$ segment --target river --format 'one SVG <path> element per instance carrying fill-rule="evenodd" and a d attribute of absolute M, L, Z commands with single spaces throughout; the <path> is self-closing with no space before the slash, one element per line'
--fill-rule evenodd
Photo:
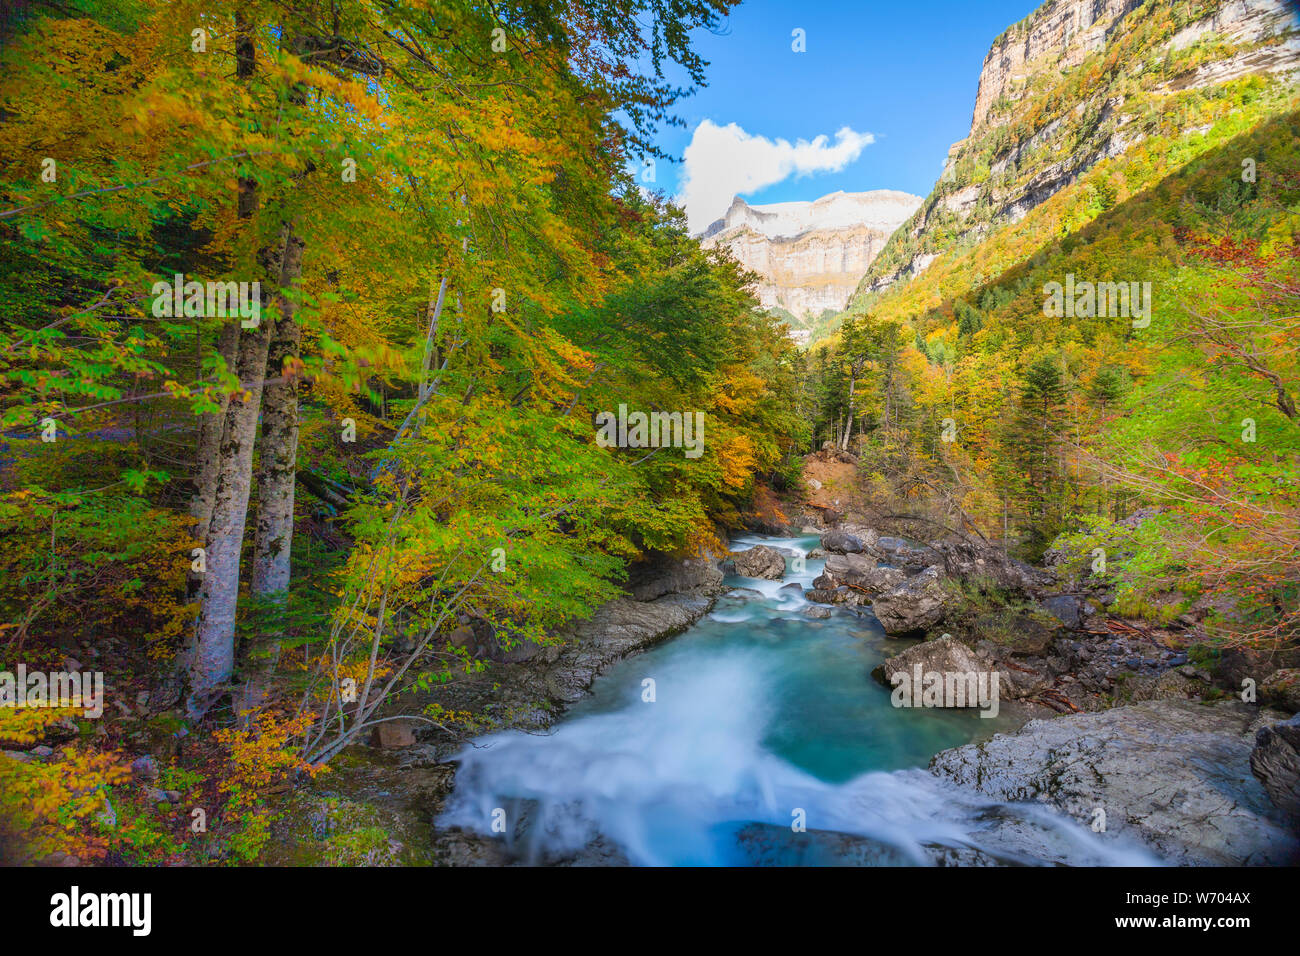
<path fill-rule="evenodd" d="M 973 710 L 898 708 L 869 672 L 909 643 L 888 639 L 873 617 L 837 609 L 828 620 L 810 619 L 801 593 L 781 589 L 793 581 L 807 589 L 824 564 L 805 556 L 819 544 L 815 536 L 779 540 L 749 535 L 732 541 L 734 551 L 764 543 L 788 551 L 786 579 L 780 582 L 734 577 L 710 614 L 679 636 L 611 668 L 597 680 L 590 694 L 544 735 L 509 731 L 484 736 L 460 752 L 456 786 L 438 823 L 503 838 L 521 862 L 627 862 L 635 865 L 1138 864 L 1157 862 L 1144 852 L 1101 840 L 1084 826 L 1037 803 L 1000 804 L 940 780 L 923 769 L 935 752 L 1015 728 L 1006 714 L 990 719 Z"/>

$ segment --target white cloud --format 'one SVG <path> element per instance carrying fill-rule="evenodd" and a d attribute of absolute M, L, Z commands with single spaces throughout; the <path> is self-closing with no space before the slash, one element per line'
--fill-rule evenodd
<path fill-rule="evenodd" d="M 772 139 L 748 133 L 735 123 L 719 126 L 706 119 L 698 125 L 683 155 L 684 167 L 678 201 L 686 210 L 691 233 L 700 232 L 723 214 L 735 195 L 746 195 L 794 176 L 799 177 L 821 172 L 838 172 L 857 159 L 875 137 L 869 133 L 859 133 L 846 126 L 836 132 L 833 140 L 823 133 L 810 141 L 800 139 L 793 144 L 784 139 Z"/>

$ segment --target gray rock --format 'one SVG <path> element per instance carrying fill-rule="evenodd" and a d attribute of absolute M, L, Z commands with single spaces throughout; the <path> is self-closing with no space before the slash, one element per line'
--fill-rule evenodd
<path fill-rule="evenodd" d="M 907 572 L 897 568 L 883 566 L 879 566 L 863 576 L 858 586 L 873 593 L 879 593 L 891 590 L 898 587 L 908 580 Z"/>
<path fill-rule="evenodd" d="M 841 555 L 862 553 L 867 547 L 866 542 L 857 536 L 843 531 L 833 530 L 821 534 L 821 547 L 826 551 Z"/>
<path fill-rule="evenodd" d="M 894 676 L 901 673 L 910 679 L 916 665 L 921 665 L 922 674 L 930 672 L 951 673 L 976 673 L 989 671 L 987 663 L 968 647 L 950 636 L 946 635 L 936 640 L 922 642 L 883 662 L 872 671 L 872 677 L 886 686 L 894 686 Z"/>
<path fill-rule="evenodd" d="M 1286 721 L 1261 728 L 1257 731 L 1255 746 L 1250 756 L 1250 768 L 1278 809 L 1300 822 L 1300 713 Z"/>
<path fill-rule="evenodd" d="M 1051 575 L 1038 570 L 1029 565 L 1011 558 L 999 549 L 967 541 L 932 542 L 931 547 L 946 574 L 975 582 L 989 582 L 1004 590 L 1031 595 L 1055 580 Z"/>
<path fill-rule="evenodd" d="M 893 686 L 892 675 L 901 672 L 911 674 L 916 664 L 921 664 L 922 674 L 930 672 L 965 674 L 998 673 L 998 696 L 1000 700 L 1014 700 L 1030 697 L 1052 686 L 1052 675 L 1044 667 L 1032 668 L 1019 664 L 1012 666 L 998 660 L 994 655 L 995 648 L 986 641 L 974 649 L 951 635 L 945 634 L 940 637 L 917 644 L 896 656 L 889 658 L 872 671 L 873 677 L 886 686 Z"/>
<path fill-rule="evenodd" d="M 883 559 L 890 564 L 913 573 L 939 563 L 940 557 L 928 547 L 918 547 L 902 538 L 883 536 L 877 539 L 875 549 Z"/>
<path fill-rule="evenodd" d="M 713 605 L 713 597 L 705 591 L 697 590 L 681 594 L 669 594 L 648 603 L 618 599 L 601 606 L 588 620 L 575 623 L 559 633 L 564 642 L 557 650 L 557 657 L 552 666 L 527 674 L 527 685 L 549 700 L 568 703 L 581 698 L 598 675 L 614 663 L 651 646 L 685 629 L 705 615 Z"/>
<path fill-rule="evenodd" d="M 1022 661 L 1015 663 L 1005 659 L 1000 660 L 995 656 L 1001 649 L 995 650 L 990 644 L 979 649 L 987 656 L 994 660 L 994 665 L 999 674 L 999 687 L 1000 697 L 1005 700 L 1021 700 L 1032 697 L 1052 687 L 1054 683 L 1054 677 L 1050 664 L 1040 660 Z"/>
<path fill-rule="evenodd" d="M 1275 865 L 1300 863 L 1300 841 L 1291 833 L 1250 769 L 1256 709 L 1236 701 L 1208 705 L 1180 700 L 1150 701 L 1100 712 L 1031 721 L 1017 733 L 942 752 L 931 761 L 930 771 L 1003 801 L 1044 801 L 1078 820 L 1088 820 L 1097 806 L 1106 812 L 1105 838 L 1141 843 L 1170 863 L 1214 865 Z"/>
<path fill-rule="evenodd" d="M 668 594 L 699 590 L 717 593 L 722 590 L 723 574 L 718 562 L 711 558 L 672 559 L 663 555 L 631 568 L 627 590 L 632 599 L 638 601 L 651 601 Z"/>
<path fill-rule="evenodd" d="M 736 573 L 743 576 L 773 580 L 780 580 L 785 575 L 785 559 L 781 553 L 775 549 L 764 545 L 758 545 L 747 550 L 731 553 L 730 557 L 736 567 Z"/>
<path fill-rule="evenodd" d="M 940 568 L 930 567 L 899 585 L 880 594 L 872 603 L 872 609 L 887 634 L 903 634 L 927 629 L 942 621 L 950 599 L 941 582 Z"/>
<path fill-rule="evenodd" d="M 1041 602 L 1042 608 L 1071 630 L 1078 630 L 1082 628 L 1089 611 L 1087 603 L 1084 599 L 1074 595 L 1055 595 L 1044 598 Z"/>
<path fill-rule="evenodd" d="M 907 579 L 906 573 L 896 568 L 880 567 L 874 557 L 853 553 L 844 555 L 833 554 L 827 558 L 823 573 L 813 584 L 820 588 L 839 588 L 847 585 L 872 595 L 899 586 Z"/>
<path fill-rule="evenodd" d="M 832 609 L 818 604 L 813 604 L 805 608 L 803 612 L 804 616 L 814 619 L 826 619 L 832 617 Z"/>
<path fill-rule="evenodd" d="M 846 577 L 864 573 L 876 567 L 877 561 L 874 557 L 859 553 L 849 553 L 845 554 L 833 553 L 826 558 L 824 572 L 840 577 Z"/>
<path fill-rule="evenodd" d="M 103 804 L 103 808 L 95 815 L 95 819 L 101 824 L 112 829 L 117 826 L 117 814 L 112 804 L 107 795 L 104 795 Z"/>

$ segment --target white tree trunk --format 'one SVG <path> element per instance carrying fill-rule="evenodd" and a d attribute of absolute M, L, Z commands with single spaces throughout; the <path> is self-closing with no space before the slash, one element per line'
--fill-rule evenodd
<path fill-rule="evenodd" d="M 263 391 L 261 449 L 257 477 L 258 511 L 255 529 L 251 591 L 256 600 L 282 606 L 286 602 L 291 576 L 291 553 L 294 513 L 296 458 L 299 433 L 298 377 L 293 366 L 299 355 L 301 328 L 295 317 L 296 306 L 285 292 L 295 286 L 301 273 L 304 242 L 290 231 L 286 241 L 275 299 L 278 317 L 268 353 L 267 373 L 271 380 Z M 282 629 L 271 622 L 257 634 L 246 663 L 247 676 L 236 711 L 254 710 L 263 705 L 279 654 Z"/>
<path fill-rule="evenodd" d="M 848 408 L 847 421 L 842 440 L 841 449 L 847 452 L 853 425 L 855 406 L 855 375 L 851 374 L 850 379 Z"/>
<path fill-rule="evenodd" d="M 207 536 L 216 494 L 221 439 L 225 417 L 229 406 L 229 396 L 222 394 L 218 400 L 219 410 L 201 416 L 197 438 L 197 454 L 194 496 L 191 500 L 190 511 L 193 521 L 191 533 L 197 547 L 206 550 Z M 236 319 L 229 321 L 222 327 L 218 337 L 217 350 L 224 360 L 228 369 L 236 369 L 240 327 Z M 197 621 L 189 630 L 175 662 L 174 672 L 181 680 L 192 664 L 197 642 Z M 186 604 L 195 604 L 200 601 L 204 573 L 193 570 L 193 555 L 190 569 L 187 573 Z M 181 690 L 179 681 L 169 682 L 165 694 L 173 701 L 179 697 Z"/>

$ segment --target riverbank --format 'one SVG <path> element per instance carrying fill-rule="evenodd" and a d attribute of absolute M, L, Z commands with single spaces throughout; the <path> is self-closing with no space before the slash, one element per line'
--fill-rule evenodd
<path fill-rule="evenodd" d="M 492 846 L 434 831 L 433 821 L 455 784 L 456 765 L 448 760 L 477 734 L 507 729 L 541 734 L 587 694 L 595 680 L 616 663 L 676 636 L 706 615 L 723 589 L 722 558 L 707 556 L 679 560 L 659 555 L 631 570 L 626 596 L 603 605 L 592 617 L 555 633 L 550 643 L 502 650 L 486 641 L 478 642 L 470 621 L 462 622 L 460 633 L 471 654 L 491 660 L 489 669 L 439 694 L 440 705 L 449 711 L 472 716 L 463 728 L 433 727 L 419 720 L 398 718 L 382 725 L 366 747 L 353 747 L 335 760 L 330 772 L 294 795 L 276 828 L 275 840 L 264 857 L 269 863 L 317 863 L 352 862 L 354 843 L 367 844 L 366 864 L 469 864 L 494 862 Z M 389 707 L 393 715 L 419 713 L 426 703 L 413 695 Z"/>

